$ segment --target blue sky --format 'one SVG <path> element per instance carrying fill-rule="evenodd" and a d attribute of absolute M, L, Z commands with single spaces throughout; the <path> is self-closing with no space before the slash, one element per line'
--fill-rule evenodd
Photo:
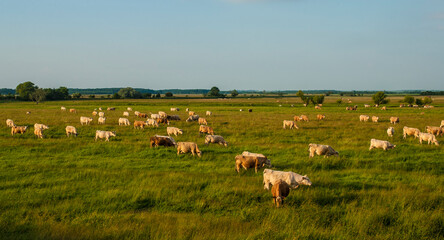
<path fill-rule="evenodd" d="M 413 89 L 444 90 L 444 0 L 226 0 L 121 0 L 1 0 L 0 7 L 0 87 L 14 88 L 19 82 L 30 81 L 43 88 L 65 86 L 75 88 L 121 87 L 135 87 L 159 89 L 174 88 L 210 88 L 217 85 L 221 90 L 241 89 L 272 90 L 325 89 L 352 90 L 392 90 Z"/>

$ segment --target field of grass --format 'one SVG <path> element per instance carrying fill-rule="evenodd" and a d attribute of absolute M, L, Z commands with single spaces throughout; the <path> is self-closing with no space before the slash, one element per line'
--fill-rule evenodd
<path fill-rule="evenodd" d="M 92 100 L 34 103 L 22 102 L 0 103 L 1 124 L 0 129 L 0 239 L 444 239 L 444 151 L 442 146 L 422 145 L 414 137 L 402 138 L 402 126 L 417 127 L 423 131 L 426 125 L 438 126 L 444 118 L 444 98 L 434 98 L 433 109 L 400 108 L 394 99 L 386 112 L 376 108 L 363 108 L 363 103 L 370 103 L 369 97 L 351 98 L 359 107 L 358 111 L 345 111 L 346 104 L 336 105 L 336 98 L 327 98 L 322 110 L 304 106 L 295 98 L 269 99 L 123 100 Z M 184 134 L 176 137 L 176 141 L 195 141 L 202 152 L 202 158 L 193 157 L 189 154 L 177 156 L 175 148 L 149 148 L 149 137 L 155 134 L 166 135 L 166 126 L 137 130 L 132 127 L 118 126 L 118 119 L 127 106 L 141 112 L 169 111 L 170 107 L 179 107 L 182 121 L 174 121 L 170 124 L 184 130 Z M 261 171 L 256 174 L 253 169 L 237 174 L 234 169 L 234 157 L 243 151 L 263 153 L 271 159 L 275 170 L 292 171 L 309 177 L 313 184 L 292 191 L 281 209 L 273 207 L 271 193 L 263 188 Z M 226 148 L 219 145 L 204 145 L 204 136 L 199 136 L 197 123 L 185 123 L 187 107 L 203 116 L 207 109 L 215 114 L 206 118 L 217 134 L 224 136 L 230 145 Z M 116 107 L 116 111 L 106 111 L 107 125 L 97 125 L 97 116 L 91 126 L 80 126 L 79 116 L 91 116 L 93 108 Z M 308 143 L 329 144 L 341 155 L 328 158 L 318 157 L 308 159 Z M 308 114 L 309 122 L 298 123 L 299 130 L 282 130 L 282 120 L 292 120 L 294 115 Z M 398 146 L 390 151 L 368 150 L 371 138 L 387 140 Z M 16 124 L 30 126 L 25 134 L 12 136 L 4 121 L 10 117 Z M 108 142 L 94 140 L 95 130 L 113 130 L 118 134 Z M 33 133 L 33 123 L 43 123 L 49 126 L 44 139 L 37 139 Z M 398 116 L 401 122 L 395 126 L 395 136 L 390 140 L 386 133 L 390 116 Z M 359 122 L 359 114 L 380 116 L 380 123 Z M 80 136 L 67 138 L 64 131 L 66 125 L 76 126 Z M 60 111 L 60 106 L 78 109 L 76 114 Z M 315 116 L 320 113 L 327 115 L 325 121 L 316 121 Z M 238 109 L 254 109 L 251 113 Z M 131 114 L 130 122 L 137 119 Z"/>

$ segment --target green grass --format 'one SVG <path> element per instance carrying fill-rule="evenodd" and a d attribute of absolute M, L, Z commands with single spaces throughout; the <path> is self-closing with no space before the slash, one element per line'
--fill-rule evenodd
<path fill-rule="evenodd" d="M 420 145 L 419 141 L 410 137 L 404 140 L 402 134 L 402 126 L 416 127 L 422 130 L 428 125 L 438 126 L 444 118 L 444 99 L 435 99 L 435 109 L 398 108 L 394 102 L 385 112 L 375 108 L 363 109 L 363 103 L 369 103 L 369 98 L 355 98 L 352 103 L 360 106 L 359 111 L 345 111 L 345 105 L 338 106 L 333 99 L 327 98 L 322 110 L 302 107 L 297 99 L 284 99 L 243 99 L 221 100 L 111 100 L 48 102 L 37 105 L 25 102 L 0 103 L 0 112 L 3 122 L 0 127 L 0 239 L 440 239 L 444 238 L 443 190 L 444 182 L 444 151 L 442 146 Z M 184 130 L 184 135 L 175 137 L 176 141 L 195 141 L 203 153 L 201 158 L 184 155 L 177 156 L 174 148 L 149 148 L 149 137 L 155 134 L 166 135 L 166 126 L 137 130 L 132 127 L 118 126 L 117 121 L 127 106 L 142 112 L 168 111 L 172 107 L 179 107 L 182 120 L 171 124 Z M 310 187 L 302 186 L 292 191 L 280 210 L 273 207 L 271 193 L 263 189 L 262 172 L 255 174 L 253 169 L 236 174 L 234 167 L 234 157 L 245 150 L 263 153 L 272 159 L 273 169 L 297 172 L 308 176 L 314 184 Z M 204 146 L 204 136 L 198 134 L 198 123 L 185 123 L 187 107 L 203 116 L 208 109 L 215 114 L 206 118 L 217 134 L 224 136 L 229 144 L 228 148 L 217 145 Z M 308 159 L 308 143 L 328 144 L 340 153 L 339 157 Z M 91 126 L 80 126 L 79 116 L 91 116 L 93 108 L 117 107 L 115 112 L 106 111 L 107 125 L 97 125 L 97 116 Z M 301 113 L 309 116 L 310 122 L 298 122 L 299 130 L 282 130 L 282 120 L 290 120 Z M 368 150 L 371 138 L 388 140 L 398 146 L 386 152 L 380 150 Z M 12 137 L 4 122 L 9 117 L 18 125 L 29 125 L 28 133 Z M 108 142 L 93 140 L 97 129 L 117 131 L 117 136 Z M 33 123 L 46 123 L 51 129 L 44 131 L 45 139 L 37 139 L 33 134 Z M 400 116 L 400 124 L 395 125 L 395 136 L 391 140 L 386 134 L 390 116 Z M 359 122 L 360 114 L 380 116 L 380 123 Z M 80 136 L 67 138 L 64 131 L 66 125 L 76 126 Z M 77 109 L 77 114 L 60 111 L 60 106 Z M 326 114 L 324 122 L 314 120 L 318 113 Z M 239 112 L 251 108 L 253 112 Z"/>

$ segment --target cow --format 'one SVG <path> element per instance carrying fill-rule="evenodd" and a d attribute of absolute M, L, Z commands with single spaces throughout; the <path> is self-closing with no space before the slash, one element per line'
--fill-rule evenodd
<path fill-rule="evenodd" d="M 167 118 L 165 119 L 170 120 L 177 120 L 178 121 L 182 119 L 177 115 L 167 115 Z"/>
<path fill-rule="evenodd" d="M 215 144 L 217 143 L 226 147 L 229 145 L 227 143 L 222 136 L 218 135 L 206 135 L 205 140 L 205 144 L 208 145 L 210 143 L 215 143 Z"/>
<path fill-rule="evenodd" d="M 189 108 L 185 108 L 187 109 L 184 111 L 189 112 Z"/>
<path fill-rule="evenodd" d="M 258 157 L 267 158 L 265 155 L 258 153 L 253 153 L 246 151 L 245 151 L 241 154 L 244 156 L 254 156 Z"/>
<path fill-rule="evenodd" d="M 93 120 L 92 118 L 86 117 L 81 116 L 80 119 L 80 121 L 81 125 L 86 124 L 86 125 L 90 125 L 90 124 Z"/>
<path fill-rule="evenodd" d="M 444 120 L 442 120 L 440 126 L 442 129 L 444 126 Z"/>
<path fill-rule="evenodd" d="M 195 112 L 193 111 L 189 111 L 188 114 L 190 116 L 195 115 Z"/>
<path fill-rule="evenodd" d="M 129 126 L 130 124 L 130 123 L 128 119 L 126 118 L 119 118 L 119 127 L 120 125 Z"/>
<path fill-rule="evenodd" d="M 315 153 L 319 156 L 324 154 L 324 158 L 327 157 L 334 155 L 339 156 L 339 153 L 334 150 L 331 146 L 327 145 L 316 144 L 310 143 L 309 146 L 309 158 L 314 157 Z"/>
<path fill-rule="evenodd" d="M 426 126 L 426 132 L 429 133 L 434 134 L 432 135 L 439 136 L 441 134 L 442 136 L 443 132 L 443 129 L 441 127 L 431 126 Z"/>
<path fill-rule="evenodd" d="M 166 138 L 170 140 L 174 145 L 178 145 L 177 144 L 173 137 L 170 136 L 158 135 L 157 134 L 153 136 L 157 137 Z"/>
<path fill-rule="evenodd" d="M 325 119 L 325 115 L 319 114 L 317 116 L 317 120 L 321 120 Z"/>
<path fill-rule="evenodd" d="M 134 121 L 134 122 L 133 124 L 135 129 L 140 128 L 140 129 L 144 129 L 144 126 L 146 126 L 149 124 L 145 121 Z"/>
<path fill-rule="evenodd" d="M 301 121 L 305 121 L 308 122 L 309 120 L 307 116 L 306 115 L 302 115 L 299 117 L 303 120 Z"/>
<path fill-rule="evenodd" d="M 394 128 L 393 127 L 389 127 L 387 130 L 387 134 L 389 137 L 393 137 L 394 133 Z"/>
<path fill-rule="evenodd" d="M 16 126 L 13 121 L 14 120 L 8 119 L 6 120 L 6 124 L 8 127 L 12 127 Z"/>
<path fill-rule="evenodd" d="M 377 123 L 379 121 L 379 117 L 375 116 L 372 116 L 372 122 Z"/>
<path fill-rule="evenodd" d="M 41 128 L 42 130 L 49 129 L 49 127 L 48 126 L 43 124 L 35 123 L 34 126 L 34 128 Z"/>
<path fill-rule="evenodd" d="M 203 124 L 208 125 L 207 120 L 204 118 L 199 118 L 198 120 L 198 124 Z"/>
<path fill-rule="evenodd" d="M 159 125 L 161 123 L 169 125 L 171 123 L 165 118 L 160 118 L 156 119 L 156 121 Z"/>
<path fill-rule="evenodd" d="M 97 130 L 96 133 L 95 137 L 95 141 L 97 141 L 98 138 L 105 138 L 105 141 L 109 141 L 110 136 L 111 137 L 115 137 L 116 135 L 117 134 L 113 131 L 105 131 Z"/>
<path fill-rule="evenodd" d="M 123 114 L 123 116 L 129 117 L 129 112 L 128 111 L 124 111 Z"/>
<path fill-rule="evenodd" d="M 105 124 L 106 120 L 106 118 L 104 117 L 99 117 L 98 120 L 98 124 Z"/>
<path fill-rule="evenodd" d="M 66 111 L 66 109 L 63 105 L 61 108 L 61 111 Z"/>
<path fill-rule="evenodd" d="M 103 110 L 100 106 L 98 110 L 101 111 Z"/>
<path fill-rule="evenodd" d="M 290 129 L 296 128 L 297 129 L 299 129 L 296 124 L 295 121 L 287 120 L 283 120 L 283 129 L 286 129 L 287 125 Z"/>
<path fill-rule="evenodd" d="M 251 156 L 237 155 L 235 158 L 235 168 L 238 173 L 240 172 L 240 168 L 243 167 L 246 171 L 250 168 L 255 168 L 255 172 L 257 173 L 258 169 L 263 167 L 266 165 L 270 167 L 271 167 L 271 163 L 270 159 L 264 158 L 265 157 Z"/>
<path fill-rule="evenodd" d="M 412 128 L 405 126 L 403 128 L 403 137 L 405 140 L 407 135 L 412 136 L 414 136 L 416 140 L 417 137 L 419 137 L 420 130 L 417 128 Z"/>
<path fill-rule="evenodd" d="M 70 109 L 70 111 L 69 109 L 70 113 L 76 113 L 76 109 Z"/>
<path fill-rule="evenodd" d="M 158 114 L 152 114 L 149 116 L 153 119 L 159 119 L 162 117 Z"/>
<path fill-rule="evenodd" d="M 290 188 L 295 189 L 299 187 L 299 185 L 305 185 L 309 186 L 313 185 L 309 178 L 305 175 L 303 176 L 299 174 L 289 171 L 290 172 L 272 170 L 270 169 L 264 169 L 263 176 L 263 181 L 264 189 L 269 190 L 272 185 L 275 185 L 278 181 L 282 181 L 287 183 L 290 187 Z"/>
<path fill-rule="evenodd" d="M 365 109 L 366 108 L 370 108 L 371 106 L 367 104 L 364 104 Z"/>
<path fill-rule="evenodd" d="M 183 130 L 180 129 L 176 127 L 167 127 L 167 133 L 169 136 L 173 134 L 176 136 L 179 134 L 183 134 Z"/>
<path fill-rule="evenodd" d="M 138 111 L 134 111 L 134 115 L 138 117 L 138 115 L 141 113 Z"/>
<path fill-rule="evenodd" d="M 384 106 L 380 109 L 382 110 L 386 110 L 386 106 Z"/>
<path fill-rule="evenodd" d="M 94 116 L 95 116 L 99 113 L 97 111 L 93 111 L 92 114 Z"/>
<path fill-rule="evenodd" d="M 434 135 L 430 133 L 424 133 L 420 132 L 419 135 L 419 141 L 421 145 L 422 143 L 422 141 L 427 141 L 428 144 L 432 144 L 430 143 L 437 145 L 435 146 L 439 146 L 439 144 L 435 136 L 436 135 Z"/>
<path fill-rule="evenodd" d="M 390 117 L 390 123 L 397 124 L 395 123 L 399 123 L 399 117 Z"/>
<path fill-rule="evenodd" d="M 199 117 L 199 115 L 191 115 L 193 116 L 189 116 L 186 120 L 186 122 L 198 121 Z"/>
<path fill-rule="evenodd" d="M 133 109 L 131 107 L 127 107 L 127 111 L 133 111 Z"/>
<path fill-rule="evenodd" d="M 294 120 L 295 122 L 300 121 L 302 121 L 302 119 L 298 116 L 294 116 Z"/>
<path fill-rule="evenodd" d="M 201 152 L 198 148 L 197 144 L 193 142 L 178 142 L 177 145 L 177 155 L 181 154 L 179 153 L 184 153 L 191 152 L 193 156 L 196 154 L 200 157 L 201 157 Z"/>
<path fill-rule="evenodd" d="M 44 135 L 43 134 L 43 128 L 37 127 L 38 128 L 34 128 L 34 134 L 38 137 L 36 138 L 40 138 L 43 139 Z"/>
<path fill-rule="evenodd" d="M 368 121 L 370 117 L 367 115 L 360 115 L 359 119 L 360 119 L 361 122 L 367 122 Z"/>
<path fill-rule="evenodd" d="M 204 125 L 200 125 L 199 130 L 199 134 L 206 133 L 212 135 L 214 135 L 214 131 L 212 127 Z"/>
<path fill-rule="evenodd" d="M 140 118 L 146 118 L 149 116 L 145 113 L 139 113 L 138 116 Z"/>
<path fill-rule="evenodd" d="M 170 108 L 170 111 L 179 111 L 179 108 Z"/>
<path fill-rule="evenodd" d="M 206 111 L 206 116 L 211 116 L 212 114 L 212 112 L 210 111 Z"/>
<path fill-rule="evenodd" d="M 271 191 L 272 193 L 274 206 L 275 204 L 277 208 L 284 204 L 284 199 L 289 195 L 290 191 L 290 187 L 286 182 L 279 180 L 279 181 L 275 183 L 272 187 Z"/>
<path fill-rule="evenodd" d="M 163 111 L 159 111 L 158 114 L 159 114 L 161 118 L 166 118 L 167 116 L 168 115 L 164 112 Z"/>
<path fill-rule="evenodd" d="M 105 115 L 105 113 L 103 112 L 99 112 L 98 115 L 100 117 L 104 117 Z"/>
<path fill-rule="evenodd" d="M 76 128 L 73 126 L 67 126 L 65 129 L 67 136 L 68 137 L 71 135 L 69 134 L 76 136 L 78 135 Z"/>
<path fill-rule="evenodd" d="M 109 107 L 108 106 L 107 111 L 114 111 L 116 109 L 113 107 Z"/>
<path fill-rule="evenodd" d="M 321 109 L 321 107 L 319 106 L 315 106 L 315 109 Z"/>
<path fill-rule="evenodd" d="M 149 118 L 146 122 L 148 123 L 146 124 L 154 127 L 158 127 L 159 126 L 156 120 L 157 119 L 153 119 Z"/>
<path fill-rule="evenodd" d="M 27 116 L 28 115 L 32 113 L 29 111 L 26 112 Z"/>
<path fill-rule="evenodd" d="M 394 145 L 387 141 L 374 139 L 371 139 L 369 151 L 373 149 L 374 148 L 382 148 L 385 152 L 387 149 L 391 149 L 396 147 L 396 145 Z"/>
<path fill-rule="evenodd" d="M 173 142 L 170 138 L 166 137 L 159 136 L 155 135 L 157 136 L 150 137 L 150 148 L 155 147 L 162 146 L 167 147 L 171 146 L 175 146 L 175 142 Z"/>
<path fill-rule="evenodd" d="M 15 126 L 15 125 L 11 127 L 11 133 L 12 137 L 13 135 L 18 133 L 22 134 L 26 132 L 27 128 L 27 126 Z"/>

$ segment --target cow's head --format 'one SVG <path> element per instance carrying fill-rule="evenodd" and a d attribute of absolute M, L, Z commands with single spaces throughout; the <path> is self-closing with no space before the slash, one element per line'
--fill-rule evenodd
<path fill-rule="evenodd" d="M 301 184 L 311 186 L 312 184 L 312 183 L 309 178 L 308 178 L 305 174 L 302 178 Z"/>
<path fill-rule="evenodd" d="M 111 131 L 113 132 L 110 132 L 110 136 L 116 137 L 114 136 L 116 136 L 116 132 L 115 131 Z"/>

